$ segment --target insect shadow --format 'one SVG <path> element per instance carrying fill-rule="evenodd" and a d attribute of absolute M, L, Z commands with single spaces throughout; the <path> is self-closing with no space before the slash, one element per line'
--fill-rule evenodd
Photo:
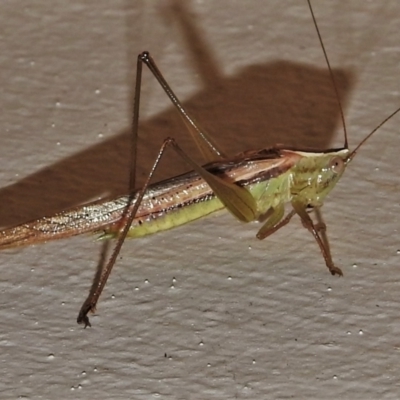
<path fill-rule="evenodd" d="M 198 93 L 183 102 L 184 107 L 207 129 L 226 153 L 231 154 L 247 150 L 282 144 L 287 148 L 323 150 L 332 147 L 332 136 L 340 125 L 340 118 L 336 100 L 327 68 L 317 68 L 311 65 L 279 60 L 249 66 L 228 77 L 219 68 L 219 58 L 205 38 L 186 2 L 182 1 L 171 1 L 166 9 L 160 10 L 179 27 L 180 33 L 187 44 L 187 55 L 204 86 Z M 111 198 L 127 192 L 130 163 L 129 151 L 131 139 L 130 128 L 127 127 L 113 137 L 27 176 L 16 183 L 0 189 L 0 203 L 13 207 L 0 207 L 0 219 L 2 227 L 15 225 L 64 210 L 100 197 L 106 192 Z M 176 110 L 171 106 L 165 111 L 140 123 L 140 138 L 151 136 L 150 142 L 143 141 L 138 151 L 138 187 L 145 178 L 163 140 L 172 135 L 191 155 L 197 153 Z M 333 69 L 342 105 L 346 105 L 346 100 L 353 84 L 353 74 L 351 70 Z M 162 179 L 185 171 L 185 166 L 174 158 L 172 162 L 164 165 Z M 132 54 L 130 63 L 134 74 L 136 54 Z M 128 41 L 131 22 L 127 16 Z M 43 188 L 46 188 L 46 201 L 43 201 Z M 60 199 L 59 192 L 69 194 Z M 144 79 L 155 79 L 148 74 Z M 179 95 L 179 88 L 173 88 Z"/>

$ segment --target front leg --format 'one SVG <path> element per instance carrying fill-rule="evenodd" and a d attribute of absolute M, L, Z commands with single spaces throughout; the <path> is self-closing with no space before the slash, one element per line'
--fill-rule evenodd
<path fill-rule="evenodd" d="M 276 208 L 272 210 L 267 220 L 257 233 L 256 237 L 261 240 L 272 234 L 287 224 L 288 224 L 291 219 L 295 214 L 295 211 L 293 210 L 290 212 L 283 218 L 284 212 L 284 208 L 283 203 Z"/>
<path fill-rule="evenodd" d="M 322 217 L 318 208 L 315 209 L 318 221 L 317 225 L 314 225 L 312 220 L 307 211 L 306 206 L 299 201 L 293 200 L 292 203 L 293 208 L 298 215 L 300 216 L 303 226 L 311 232 L 320 248 L 321 252 L 323 256 L 327 267 L 332 275 L 336 275 L 343 276 L 343 273 L 340 268 L 336 267 L 333 262 L 330 251 L 329 245 L 326 234 L 326 225 L 322 222 Z"/>

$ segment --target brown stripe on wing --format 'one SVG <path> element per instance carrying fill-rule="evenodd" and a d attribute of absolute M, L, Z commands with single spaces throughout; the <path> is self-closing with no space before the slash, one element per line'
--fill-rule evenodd
<path fill-rule="evenodd" d="M 268 180 L 276 177 L 287 171 L 295 165 L 303 156 L 293 151 L 271 148 L 241 153 L 232 159 L 209 164 L 204 167 L 210 172 L 223 178 L 225 177 L 231 181 L 236 183 L 240 186 L 244 186 Z"/>

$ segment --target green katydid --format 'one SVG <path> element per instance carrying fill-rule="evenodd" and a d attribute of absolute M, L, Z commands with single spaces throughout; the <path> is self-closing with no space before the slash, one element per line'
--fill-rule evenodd
<path fill-rule="evenodd" d="M 208 164 L 200 166 L 189 157 L 172 138 L 166 139 L 162 145 L 156 160 L 142 189 L 132 191 L 131 195 L 93 203 L 11 228 L 0 232 L 0 249 L 41 242 L 89 232 L 103 232 L 104 238 L 118 238 L 110 259 L 98 273 L 91 290 L 79 313 L 78 322 L 90 325 L 87 313 L 93 312 L 126 237 L 138 238 L 172 228 L 190 222 L 214 212 L 226 208 L 237 219 L 242 222 L 261 221 L 262 225 L 257 234 L 257 239 L 264 239 L 285 225 L 297 214 L 306 228 L 311 232 L 319 246 L 327 267 L 332 275 L 342 275 L 342 271 L 334 265 L 324 231 L 314 224 L 309 214 L 312 209 L 320 209 L 327 194 L 331 191 L 358 150 L 384 123 L 395 115 L 400 109 L 396 110 L 363 139 L 353 151 L 349 152 L 347 136 L 342 110 L 339 102 L 344 129 L 345 140 L 343 148 L 320 153 L 273 148 L 244 152 L 229 158 L 221 152 L 210 136 L 187 112 L 175 95 L 148 53 L 144 52 L 138 57 L 132 130 L 134 149 L 137 141 L 142 68 L 143 62 L 149 68 L 179 112 Z M 168 145 L 172 147 L 182 159 L 188 163 L 194 171 L 154 184 L 149 183 Z M 311 12 L 333 83 L 334 79 L 309 0 Z M 135 155 L 134 153 L 130 187 L 134 188 Z M 339 99 L 335 83 L 336 98 Z M 286 211 L 284 206 L 289 206 L 290 210 Z"/>

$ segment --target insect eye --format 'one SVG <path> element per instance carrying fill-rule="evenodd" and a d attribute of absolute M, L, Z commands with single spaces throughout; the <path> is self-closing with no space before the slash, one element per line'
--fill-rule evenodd
<path fill-rule="evenodd" d="M 334 173 L 338 174 L 342 173 L 345 165 L 343 159 L 339 157 L 334 157 L 334 158 L 330 160 L 329 167 Z"/>

